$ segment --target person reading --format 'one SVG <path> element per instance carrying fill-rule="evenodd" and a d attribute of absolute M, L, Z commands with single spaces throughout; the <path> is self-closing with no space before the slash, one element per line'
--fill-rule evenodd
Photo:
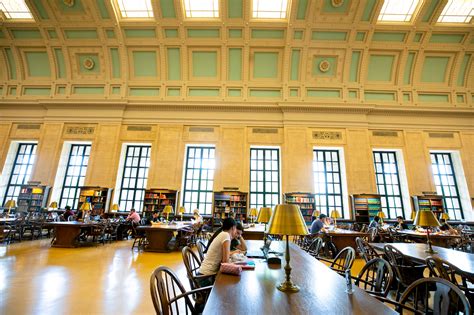
<path fill-rule="evenodd" d="M 230 249 L 232 254 L 235 252 L 239 253 L 240 252 L 246 252 L 247 250 L 246 242 L 242 236 L 244 230 L 242 224 L 237 222 L 236 226 L 236 230 L 235 237 L 231 240 L 231 244 Z"/>
<path fill-rule="evenodd" d="M 129 215 L 127 216 L 126 221 L 132 222 L 133 223 L 137 225 L 140 221 L 140 216 L 136 211 L 136 210 L 132 208 L 130 211 Z"/>
<path fill-rule="evenodd" d="M 398 230 L 404 230 L 408 229 L 408 226 L 405 222 L 404 224 L 404 220 L 402 216 L 398 216 L 397 218 L 397 222 L 394 225 L 394 227 Z"/>
<path fill-rule="evenodd" d="M 314 220 L 311 226 L 311 234 L 316 234 L 320 232 L 327 232 L 327 215 L 323 214 L 320 214 L 318 219 Z"/>
<path fill-rule="evenodd" d="M 369 229 L 372 228 L 377 228 L 378 230 L 379 226 L 380 217 L 377 216 L 376 215 L 370 223 L 368 227 Z"/>

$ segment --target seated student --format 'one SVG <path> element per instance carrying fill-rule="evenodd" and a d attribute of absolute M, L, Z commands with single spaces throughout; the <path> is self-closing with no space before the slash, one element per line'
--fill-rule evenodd
<path fill-rule="evenodd" d="M 225 218 L 223 222 L 222 230 L 211 243 L 209 243 L 207 254 L 204 259 L 198 271 L 199 274 L 204 275 L 214 275 L 219 271 L 221 263 L 225 263 L 229 262 L 230 256 L 230 248 L 231 240 L 235 237 L 236 233 L 236 223 L 234 219 L 230 218 Z M 209 278 L 204 278 L 200 284 L 202 286 L 211 285 Z"/>
<path fill-rule="evenodd" d="M 318 219 L 314 220 L 311 226 L 311 234 L 315 234 L 321 232 L 327 232 L 327 216 L 324 214 L 320 214 Z"/>
<path fill-rule="evenodd" d="M 442 224 L 441 225 L 439 228 L 440 231 L 448 232 L 448 234 L 453 235 L 459 235 L 458 231 L 450 226 L 446 221 L 445 219 L 441 219 L 438 221 Z"/>
<path fill-rule="evenodd" d="M 193 224 L 199 224 L 203 223 L 203 217 L 199 214 L 199 210 L 197 209 L 196 208 L 193 212 Z"/>
<path fill-rule="evenodd" d="M 369 229 L 372 228 L 377 228 L 378 230 L 379 226 L 380 217 L 376 216 L 375 216 L 373 220 L 370 223 L 368 227 Z"/>
<path fill-rule="evenodd" d="M 130 211 L 129 215 L 127 216 L 126 221 L 132 222 L 134 224 L 138 225 L 140 221 L 140 216 L 136 211 L 136 210 L 132 208 Z"/>
<path fill-rule="evenodd" d="M 397 222 L 394 225 L 395 229 L 401 230 L 405 230 L 408 229 L 408 226 L 405 222 L 404 224 L 404 220 L 402 216 L 398 216 L 397 218 Z"/>
<path fill-rule="evenodd" d="M 65 212 L 63 214 L 64 219 L 67 221 L 70 216 L 74 216 L 74 215 L 73 211 L 72 211 L 70 206 L 65 206 Z"/>
<path fill-rule="evenodd" d="M 230 251 L 231 249 L 231 254 L 234 252 L 245 252 L 247 251 L 247 247 L 244 239 L 242 236 L 244 230 L 242 224 L 240 223 L 236 223 L 236 230 L 235 237 L 231 240 Z"/>

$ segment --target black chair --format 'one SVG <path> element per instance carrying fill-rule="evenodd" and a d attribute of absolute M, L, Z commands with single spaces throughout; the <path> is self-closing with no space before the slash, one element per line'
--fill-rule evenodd
<path fill-rule="evenodd" d="M 187 272 L 187 276 L 189 280 L 191 289 L 195 289 L 203 286 L 202 283 L 208 283 L 208 285 L 214 283 L 215 275 L 198 275 L 198 271 L 201 266 L 201 261 L 190 247 L 186 246 L 182 250 L 182 255 L 184 264 Z"/>
<path fill-rule="evenodd" d="M 381 258 L 374 258 L 367 263 L 362 269 L 356 278 L 354 284 L 363 289 L 367 292 L 373 295 L 377 295 L 381 296 L 386 297 L 390 290 L 391 285 L 393 280 L 393 272 L 391 267 L 389 263 L 385 260 Z"/>
<path fill-rule="evenodd" d="M 400 298 L 400 304 L 404 305 L 408 304 L 416 310 L 422 311 L 425 314 L 472 314 L 471 306 L 467 298 L 461 290 L 455 285 L 447 280 L 435 277 L 430 278 L 425 278 L 417 280 L 408 287 Z"/>
<path fill-rule="evenodd" d="M 390 264 L 394 272 L 397 283 L 397 292 L 396 299 L 398 300 L 402 292 L 402 289 L 406 288 L 410 285 L 415 281 L 422 278 L 426 265 L 416 265 L 409 261 L 401 252 L 391 245 L 388 244 L 384 246 L 385 257 Z"/>
<path fill-rule="evenodd" d="M 342 275 L 345 275 L 346 270 L 350 270 L 353 264 L 355 257 L 355 250 L 351 247 L 346 247 L 338 253 L 334 260 L 329 260 L 324 258 L 318 257 L 317 258 L 318 260 L 323 261 L 330 263 L 330 268 L 338 273 Z"/>
<path fill-rule="evenodd" d="M 376 298 L 383 303 L 389 306 L 395 310 L 400 314 L 419 315 L 425 315 L 425 313 L 419 310 L 416 310 L 412 307 L 406 304 L 401 304 L 401 303 L 382 296 L 374 295 L 375 299 Z"/>
<path fill-rule="evenodd" d="M 202 260 L 203 262 L 205 256 L 204 252 L 206 251 L 207 247 L 202 240 L 198 240 L 197 243 L 197 248 L 199 257 L 202 263 Z"/>
<path fill-rule="evenodd" d="M 159 266 L 153 273 L 150 279 L 150 291 L 156 314 L 163 314 L 163 315 L 184 313 L 185 314 L 197 314 L 201 313 L 205 305 L 198 302 L 194 303 L 190 297 L 191 296 L 197 294 L 203 294 L 208 295 L 212 288 L 211 286 L 188 291 L 186 291 L 175 273 L 169 268 L 164 266 Z"/>
<path fill-rule="evenodd" d="M 362 256 L 366 263 L 375 258 L 381 257 L 380 256 L 377 252 L 368 242 L 363 239 L 359 237 L 356 238 L 356 243 L 359 250 Z"/>
<path fill-rule="evenodd" d="M 307 252 L 312 256 L 316 258 L 320 256 L 319 255 L 321 249 L 323 245 L 323 241 L 321 238 L 317 237 L 315 238 L 314 238 L 310 244 L 306 249 L 306 253 Z"/>

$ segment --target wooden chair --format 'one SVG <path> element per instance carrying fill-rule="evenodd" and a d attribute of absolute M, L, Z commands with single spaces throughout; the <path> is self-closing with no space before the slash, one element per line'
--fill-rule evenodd
<path fill-rule="evenodd" d="M 316 258 L 320 256 L 319 255 L 321 249 L 323 245 L 323 242 L 321 238 L 317 237 L 315 237 L 307 248 L 306 251 L 307 252 L 312 256 Z"/>
<path fill-rule="evenodd" d="M 419 310 L 416 310 L 412 307 L 406 304 L 401 304 L 401 303 L 382 296 L 374 295 L 375 299 L 376 298 L 383 303 L 389 306 L 399 313 L 400 314 L 421 315 L 426 315 L 425 313 Z"/>
<path fill-rule="evenodd" d="M 160 266 L 152 273 L 150 280 L 150 291 L 156 314 L 164 315 L 175 314 L 198 314 L 203 311 L 205 304 L 200 301 L 195 303 L 194 304 L 190 296 L 197 294 L 204 294 L 208 295 L 213 287 L 206 287 L 193 290 L 187 292 L 175 273 L 169 268 L 164 266 Z"/>
<path fill-rule="evenodd" d="M 338 253 L 334 260 L 329 260 L 324 258 L 318 257 L 317 258 L 318 260 L 323 261 L 330 263 L 330 268 L 338 273 L 342 275 L 344 275 L 346 270 L 351 269 L 352 266 L 355 258 L 355 250 L 351 247 L 346 247 Z"/>
<path fill-rule="evenodd" d="M 381 257 L 380 256 L 377 252 L 368 242 L 363 239 L 357 236 L 356 241 L 357 247 L 366 263 L 375 258 Z"/>
<path fill-rule="evenodd" d="M 212 284 L 215 279 L 215 275 L 198 275 L 198 271 L 201 266 L 201 261 L 190 247 L 186 246 L 182 250 L 182 254 L 183 260 L 187 273 L 188 281 L 189 279 L 191 289 L 194 289 L 202 287 L 202 282 Z"/>
<path fill-rule="evenodd" d="M 381 296 L 386 297 L 390 290 L 391 285 L 393 280 L 393 272 L 391 267 L 389 263 L 385 260 L 381 258 L 374 258 L 367 263 L 362 269 L 356 278 L 354 283 L 358 286 L 363 289 L 367 292 L 373 295 L 377 295 Z"/>
<path fill-rule="evenodd" d="M 423 274 L 426 267 L 426 265 L 416 265 L 409 261 L 405 257 L 401 252 L 391 245 L 387 244 L 384 248 L 385 257 L 390 264 L 394 272 L 397 283 L 397 292 L 396 299 L 398 300 L 403 289 L 407 287 L 417 280 L 423 278 Z"/>
<path fill-rule="evenodd" d="M 404 305 L 409 304 L 416 310 L 422 311 L 425 314 L 472 314 L 472 310 L 469 301 L 462 291 L 455 285 L 447 280 L 435 277 L 430 278 L 425 278 L 417 280 L 408 287 L 400 298 L 400 304 Z"/>
<path fill-rule="evenodd" d="M 201 264 L 204 259 L 204 252 L 206 251 L 207 247 L 202 240 L 198 240 L 197 243 L 197 248 L 199 257 L 201 261 Z"/>

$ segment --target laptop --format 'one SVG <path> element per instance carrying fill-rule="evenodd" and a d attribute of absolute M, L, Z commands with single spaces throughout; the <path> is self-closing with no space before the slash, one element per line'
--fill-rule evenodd
<path fill-rule="evenodd" d="M 269 251 L 272 240 L 271 239 L 267 239 L 267 240 L 263 247 L 262 247 L 258 250 L 251 251 L 247 251 L 247 252 L 246 256 L 249 258 L 259 258 L 266 259 L 268 256 Z"/>

